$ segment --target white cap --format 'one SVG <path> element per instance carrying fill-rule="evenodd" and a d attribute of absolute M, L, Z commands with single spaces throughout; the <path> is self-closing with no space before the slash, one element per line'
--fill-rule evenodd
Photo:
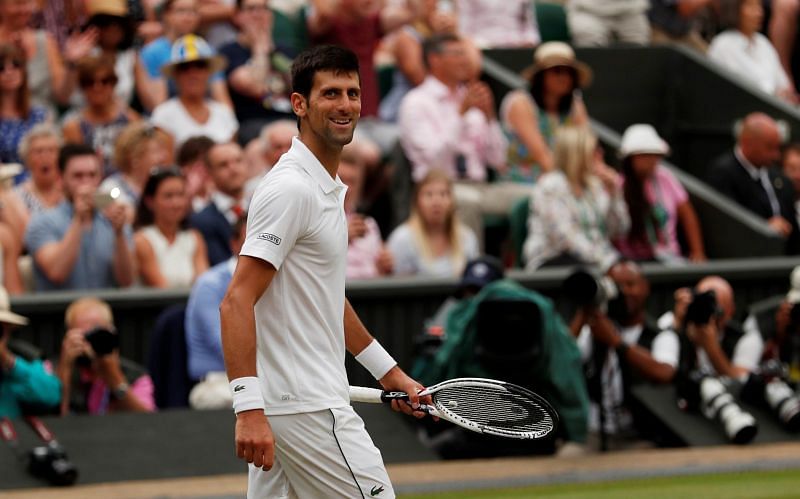
<path fill-rule="evenodd" d="M 795 304 L 800 302 L 800 265 L 794 268 L 791 274 L 790 281 L 791 288 L 787 294 L 786 299 L 789 303 Z"/>
<path fill-rule="evenodd" d="M 625 131 L 622 137 L 619 153 L 622 158 L 635 154 L 652 154 L 667 155 L 670 151 L 669 145 L 662 139 L 651 125 L 647 124 L 635 124 L 628 127 Z"/>

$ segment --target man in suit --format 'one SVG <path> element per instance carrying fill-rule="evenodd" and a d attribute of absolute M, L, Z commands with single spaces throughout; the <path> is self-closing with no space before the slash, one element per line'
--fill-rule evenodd
<path fill-rule="evenodd" d="M 205 163 L 216 190 L 211 195 L 211 202 L 200 212 L 192 216 L 190 220 L 191 226 L 200 231 L 207 245 L 209 261 L 212 266 L 227 260 L 232 256 L 230 246 L 232 227 L 246 212 L 249 200 L 245 198 L 245 184 L 247 180 L 247 169 L 242 148 L 234 142 L 215 144 L 207 153 Z"/>
<path fill-rule="evenodd" d="M 795 191 L 792 183 L 776 166 L 781 156 L 781 135 L 776 122 L 764 113 L 750 113 L 743 121 L 734 150 L 717 160 L 710 170 L 708 180 L 710 185 L 745 208 L 766 219 L 768 225 L 787 240 L 786 251 L 790 254 L 800 253 L 800 230 L 794 212 L 794 203 Z"/>

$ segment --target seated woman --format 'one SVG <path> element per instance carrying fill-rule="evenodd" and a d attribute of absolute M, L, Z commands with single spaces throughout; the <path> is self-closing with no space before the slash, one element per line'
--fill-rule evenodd
<path fill-rule="evenodd" d="M 19 163 L 18 146 L 22 136 L 37 124 L 50 120 L 50 116 L 45 108 L 31 104 L 31 97 L 28 82 L 25 54 L 21 49 L 14 45 L 0 45 L 0 163 Z"/>
<path fill-rule="evenodd" d="M 455 277 L 460 275 L 466 262 L 479 256 L 478 242 L 475 233 L 456 218 L 452 183 L 447 174 L 438 170 L 432 170 L 417 184 L 409 219 L 394 230 L 388 239 L 387 246 L 394 259 L 394 275 L 423 275 L 433 277 Z"/>
<path fill-rule="evenodd" d="M 603 270 L 607 269 L 620 257 L 611 243 L 612 239 L 624 236 L 629 229 L 630 221 L 621 186 L 620 176 L 602 161 L 596 138 L 588 127 L 566 126 L 557 131 L 554 152 L 554 170 L 542 176 L 533 188 L 530 200 L 530 212 L 528 222 L 528 235 L 523 247 L 527 271 L 547 265 L 595 265 Z"/>
<path fill-rule="evenodd" d="M 636 124 L 628 127 L 623 135 L 620 153 L 622 157 L 624 181 L 623 188 L 631 222 L 630 232 L 623 238 L 614 241 L 621 254 L 629 259 L 641 261 L 660 261 L 666 263 L 679 262 L 683 260 L 677 233 L 678 223 L 683 229 L 689 252 L 689 260 L 698 262 L 706 260 L 701 229 L 698 219 L 685 190 L 672 173 L 660 163 L 661 158 L 669 152 L 669 147 L 649 124 Z"/>
<path fill-rule="evenodd" d="M 783 66 L 776 50 L 767 37 L 760 33 L 764 17 L 762 0 L 737 0 L 736 20 L 731 28 L 714 37 L 708 51 L 708 56 L 713 60 L 755 84 L 763 91 L 782 98 L 797 105 L 799 99 Z"/>
<path fill-rule="evenodd" d="M 588 125 L 588 115 L 580 93 L 580 88 L 588 86 L 592 77 L 591 69 L 585 64 L 577 60 L 571 47 L 561 42 L 546 42 L 539 46 L 534 55 L 534 64 L 521 74 L 530 82 L 530 91 L 516 90 L 507 94 L 500 105 L 500 120 L 509 139 L 508 170 L 503 176 L 506 180 L 522 182 L 535 182 L 539 175 L 553 170 L 552 148 L 556 129 L 563 124 Z"/>
<path fill-rule="evenodd" d="M 188 138 L 201 135 L 207 136 L 216 142 L 228 142 L 234 138 L 240 125 L 230 107 L 207 97 L 211 75 L 225 66 L 225 59 L 216 55 L 202 38 L 194 35 L 187 35 L 176 40 L 173 46 L 171 63 L 162 69 L 163 73 L 175 80 L 178 95 L 157 106 L 152 112 L 152 123 L 172 136 L 175 146 L 179 147 Z"/>
<path fill-rule="evenodd" d="M 135 256 L 142 283 L 147 286 L 161 288 L 189 288 L 196 277 L 208 269 L 209 265 L 204 240 L 198 231 L 188 228 L 189 201 L 185 179 L 177 168 L 158 169 L 151 174 L 145 186 L 138 208 L 134 226 L 136 230 L 134 236 Z"/>
<path fill-rule="evenodd" d="M 118 78 L 115 72 L 113 59 L 106 56 L 100 57 L 88 57 L 81 60 L 78 65 L 78 79 L 85 104 L 82 108 L 65 119 L 63 126 L 64 140 L 70 143 L 85 143 L 103 155 L 105 177 L 116 171 L 113 161 L 114 148 L 117 137 L 128 124 L 140 119 L 139 115 L 121 100 L 115 97 L 114 90 Z"/>

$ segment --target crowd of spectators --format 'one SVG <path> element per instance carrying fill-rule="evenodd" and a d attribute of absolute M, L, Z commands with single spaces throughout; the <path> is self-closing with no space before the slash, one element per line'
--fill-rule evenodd
<path fill-rule="evenodd" d="M 583 362 L 595 362 L 604 390 L 587 420 L 589 430 L 622 434 L 633 428 L 626 412 L 618 410 L 624 400 L 622 375 L 632 367 L 642 379 L 669 383 L 678 369 L 689 289 L 677 291 L 675 311 L 655 323 L 643 314 L 649 289 L 638 262 L 684 265 L 707 260 L 700 221 L 683 186 L 663 163 L 671 148 L 649 123 L 628 123 L 615 167 L 593 133 L 581 90 L 591 85 L 593 72 L 566 42 L 541 40 L 534 2 L 527 0 L 310 0 L 306 1 L 248 0 L 0 0 L 0 161 L 25 167 L 0 169 L 0 238 L 2 287 L 9 293 L 142 287 L 190 290 L 186 328 L 193 407 L 206 408 L 227 404 L 219 373 L 223 371 L 217 311 L 241 247 L 250 196 L 298 135 L 289 102 L 291 61 L 304 43 L 336 43 L 354 50 L 360 61 L 362 113 L 355 141 L 343 150 L 338 174 L 348 187 L 344 208 L 348 222 L 348 280 L 396 276 L 457 277 L 487 246 L 486 218 L 507 217 L 520 202 L 527 206 L 527 234 L 521 254 L 498 256 L 529 271 L 548 265 L 586 265 L 610 276 L 627 300 L 624 314 L 609 318 L 601 308 L 582 308 L 569 324 Z M 797 0 L 624 0 L 602 1 L 566 0 L 564 7 L 575 46 L 677 42 L 702 52 L 756 89 L 797 105 L 794 41 L 799 8 Z M 0 293 L 0 409 L 0 415 L 17 415 L 24 404 L 48 405 L 62 413 L 154 410 L 152 382 L 146 373 L 121 364 L 118 349 L 100 355 L 86 337 L 100 329 L 116 336 L 110 307 L 93 297 L 80 300 L 68 308 L 63 345 L 54 366 L 11 354 L 8 330 L 27 321 L 11 312 Z M 786 143 L 775 120 L 760 112 L 743 117 L 733 149 L 708 169 L 708 184 L 763 219 L 786 243 L 786 253 L 800 254 L 800 145 Z M 710 277 L 697 284 L 696 293 L 714 289 L 720 312 L 712 323 L 692 326 L 689 336 L 701 367 L 737 379 L 757 369 L 764 346 L 751 331 L 733 331 L 733 290 L 720 277 Z M 531 66 L 519 73 L 529 86 L 498 98 L 481 78 L 481 48 L 535 47 Z M 391 196 L 397 149 L 407 161 L 413 190 L 407 201 L 410 216 L 396 225 L 380 211 L 381 199 Z M 25 387 L 8 385 L 26 377 L 37 380 L 39 399 L 14 399 Z M 393 64 L 390 81 L 382 85 L 378 64 Z M 597 420 L 599 413 L 614 414 L 616 419 Z"/>

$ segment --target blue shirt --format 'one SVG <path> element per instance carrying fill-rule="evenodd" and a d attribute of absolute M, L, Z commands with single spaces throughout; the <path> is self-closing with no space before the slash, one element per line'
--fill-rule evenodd
<path fill-rule="evenodd" d="M 29 362 L 17 356 L 13 367 L 0 375 L 0 417 L 18 418 L 21 414 L 20 403 L 33 404 L 48 407 L 55 407 L 60 403 L 61 395 L 61 382 L 55 375 L 46 371 L 42 362 L 38 361 Z"/>
<path fill-rule="evenodd" d="M 82 232 L 79 253 L 71 273 L 63 283 L 57 284 L 49 280 L 34 259 L 34 268 L 35 290 L 40 291 L 113 288 L 117 286 L 113 273 L 113 260 L 116 246 L 114 230 L 109 220 L 97 211 L 90 227 Z M 66 201 L 51 209 L 33 215 L 25 235 L 25 244 L 32 256 L 46 244 L 61 241 L 65 236 L 72 222 L 73 216 L 73 208 L 71 203 Z M 130 225 L 124 228 L 129 247 L 132 240 L 132 231 Z"/>
<path fill-rule="evenodd" d="M 219 307 L 231 280 L 236 261 L 235 257 L 216 265 L 198 277 L 189 295 L 185 318 L 185 327 L 188 357 L 187 361 L 190 378 L 194 380 L 202 380 L 208 372 L 225 371 L 221 339 L 221 328 L 219 312 Z"/>
<path fill-rule="evenodd" d="M 18 154 L 18 147 L 22 137 L 37 124 L 45 122 L 48 117 L 47 112 L 43 107 L 33 106 L 27 118 L 21 119 L 4 118 L 0 120 L 0 162 L 5 163 L 20 163 L 21 160 Z"/>

